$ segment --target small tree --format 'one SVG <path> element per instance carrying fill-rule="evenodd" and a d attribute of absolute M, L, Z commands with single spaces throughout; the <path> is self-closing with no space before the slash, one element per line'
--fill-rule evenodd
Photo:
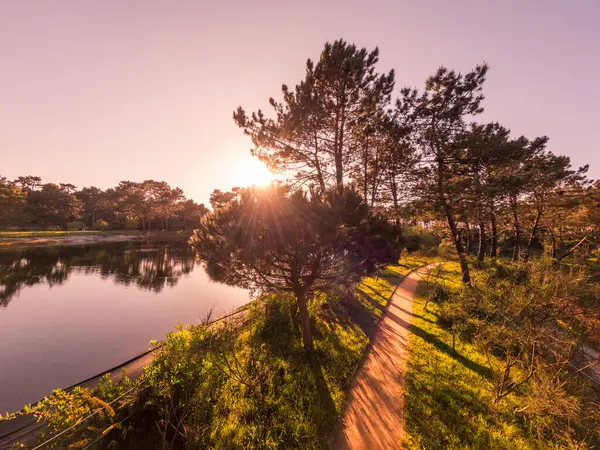
<path fill-rule="evenodd" d="M 274 292 L 292 292 L 297 299 L 301 322 L 304 348 L 309 352 L 312 348 L 312 334 L 307 302 L 312 291 L 330 288 L 333 284 L 347 283 L 357 278 L 366 266 L 371 268 L 384 261 L 393 262 L 399 256 L 388 243 L 389 238 L 384 238 L 382 222 L 371 220 L 367 207 L 356 193 L 346 192 L 342 196 L 331 194 L 324 199 L 318 197 L 309 198 L 304 191 L 291 191 L 285 187 L 272 186 L 267 188 L 243 188 L 226 204 L 203 217 L 191 240 L 192 245 L 198 252 L 200 260 L 206 264 L 208 274 L 215 280 L 247 288 L 259 293 Z"/>

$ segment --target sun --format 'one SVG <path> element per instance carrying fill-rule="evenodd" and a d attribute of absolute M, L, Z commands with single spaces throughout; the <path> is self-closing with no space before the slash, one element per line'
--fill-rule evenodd
<path fill-rule="evenodd" d="M 264 163 L 254 157 L 250 157 L 241 162 L 239 172 L 239 177 L 236 181 L 243 186 L 249 186 L 253 185 L 260 186 L 264 186 L 269 184 L 277 178 L 277 177 L 268 170 Z"/>

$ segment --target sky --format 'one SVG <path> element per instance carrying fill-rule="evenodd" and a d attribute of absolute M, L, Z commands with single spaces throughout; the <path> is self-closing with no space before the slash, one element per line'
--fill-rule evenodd
<path fill-rule="evenodd" d="M 395 68 L 397 90 L 404 86 L 423 87 L 426 78 L 441 65 L 465 72 L 484 61 L 491 65 L 485 89 L 485 112 L 480 120 L 497 121 L 511 129 L 515 136 L 550 136 L 549 150 L 571 157 L 574 166 L 590 164 L 590 177 L 600 179 L 600 157 L 596 127 L 600 126 L 600 2 L 596 0 L 499 1 L 483 0 L 341 1 L 223 1 L 105 0 L 101 2 L 82 0 L 0 1 L 0 174 L 11 179 L 21 175 L 40 175 L 45 182 L 70 182 L 78 186 L 112 187 L 122 180 L 157 179 L 182 188 L 189 198 L 206 203 L 213 188 L 227 189 L 251 180 L 259 169 L 250 157 L 251 142 L 233 122 L 231 112 L 241 104 L 246 110 L 268 109 L 268 97 L 279 98 L 282 82 L 292 86 L 302 80 L 306 58 L 317 59 L 325 43 L 341 37 L 364 48 L 380 48 L 380 72 Z"/>

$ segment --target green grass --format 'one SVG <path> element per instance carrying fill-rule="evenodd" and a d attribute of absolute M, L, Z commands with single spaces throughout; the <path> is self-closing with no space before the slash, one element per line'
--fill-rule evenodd
<path fill-rule="evenodd" d="M 486 357 L 474 346 L 457 338 L 456 352 L 452 350 L 452 334 L 438 324 L 438 304 L 431 303 L 425 308 L 428 286 L 423 280 L 419 285 L 415 298 L 411 330 L 410 349 L 406 378 L 405 415 L 407 436 L 406 447 L 410 449 L 463 449 L 467 448 L 484 449 L 518 449 L 539 448 L 523 428 L 515 412 L 519 405 L 519 396 L 512 395 L 492 407 L 492 381 Z M 451 291 L 460 288 L 460 266 L 451 261 L 440 268 L 442 281 Z"/>
<path fill-rule="evenodd" d="M 430 259 L 411 256 L 381 272 L 380 277 L 364 277 L 351 296 L 317 294 L 310 305 L 313 322 L 314 355 L 304 353 L 294 297 L 283 294 L 268 295 L 248 306 L 244 322 L 226 322 L 214 327 L 194 326 L 169 334 L 140 380 L 138 391 L 114 405 L 114 415 L 98 416 L 60 442 L 65 448 L 76 442 L 84 446 L 94 441 L 101 430 L 107 430 L 103 445 L 108 445 L 112 439 L 124 448 L 161 448 L 166 434 L 181 448 L 241 449 L 246 448 L 292 448 L 329 449 L 332 432 L 343 410 L 346 393 L 355 370 L 363 356 L 371 334 L 384 311 L 395 287 L 410 270 L 428 263 Z M 72 394 L 58 393 L 38 410 L 58 431 L 81 419 L 96 403 L 110 401 L 126 388 L 108 387 L 90 393 L 80 390 Z M 130 431 L 124 438 L 115 427 L 115 423 L 123 423 Z"/>
<path fill-rule="evenodd" d="M 250 305 L 244 323 L 237 328 L 226 324 L 217 327 L 195 326 L 170 334 L 157 352 L 156 357 L 139 381 L 141 388 L 132 397 L 121 400 L 115 407 L 115 415 L 98 417 L 60 443 L 65 448 L 76 441 L 85 446 L 97 438 L 99 431 L 104 430 L 123 420 L 130 431 L 124 439 L 117 431 L 107 432 L 106 445 L 114 438 L 124 448 L 161 448 L 161 426 L 168 422 L 167 434 L 179 444 L 174 447 L 227 449 L 258 448 L 290 448 L 329 449 L 331 435 L 344 406 L 346 392 L 355 369 L 361 360 L 372 332 L 400 278 L 395 267 L 389 272 L 377 278 L 365 277 L 355 289 L 355 295 L 351 297 L 317 294 L 310 305 L 313 320 L 314 354 L 311 358 L 304 352 L 294 298 L 283 294 L 268 295 Z M 58 431 L 81 419 L 96 398 L 84 392 L 72 394 L 60 394 L 45 404 L 44 410 Z M 108 401 L 121 391 L 110 388 L 112 397 L 104 397 L 101 392 L 93 393 L 103 401 Z M 179 435 L 173 435 L 173 427 L 177 428 Z"/>
<path fill-rule="evenodd" d="M 433 262 L 442 261 L 442 258 L 435 256 L 429 256 L 416 253 L 412 254 L 404 254 L 400 259 L 398 265 L 389 266 L 381 271 L 381 276 L 396 277 L 397 283 L 399 281 L 410 272 L 419 267 L 429 264 Z"/>

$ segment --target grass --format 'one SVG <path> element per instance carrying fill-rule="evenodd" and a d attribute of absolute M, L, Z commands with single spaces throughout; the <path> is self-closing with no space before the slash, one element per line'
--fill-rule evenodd
<path fill-rule="evenodd" d="M 408 439 L 406 444 L 408 448 L 447 449 L 475 448 L 486 449 L 518 449 L 531 448 L 529 442 L 515 425 L 516 418 L 510 411 L 508 404 L 503 409 L 491 410 L 492 393 L 486 359 L 476 348 L 468 343 L 458 340 L 456 352 L 451 351 L 451 333 L 439 326 L 437 320 L 438 305 L 430 303 L 425 307 L 428 286 L 423 280 L 418 287 L 415 299 L 406 380 L 405 416 Z M 447 263 L 443 269 L 443 280 L 448 287 L 455 290 L 460 284 L 460 267 L 455 263 Z"/>
<path fill-rule="evenodd" d="M 417 254 L 406 254 L 402 256 L 398 264 L 398 265 L 389 266 L 381 271 L 382 276 L 393 276 L 398 281 L 412 271 L 419 267 L 435 262 L 442 261 L 442 258 L 437 256 L 431 256 L 415 253 Z"/>
<path fill-rule="evenodd" d="M 94 230 L 88 231 L 0 231 L 0 250 L 18 250 L 22 248 L 39 247 L 49 247 L 67 245 L 62 239 L 71 237 L 84 236 L 88 237 L 93 236 L 103 237 L 104 236 L 136 236 L 145 238 L 157 243 L 187 243 L 192 231 L 151 231 L 129 230 L 108 230 L 104 231 Z M 43 242 L 35 240 L 46 238 Z M 101 239 L 98 243 L 102 243 Z"/>
<path fill-rule="evenodd" d="M 104 445 L 113 439 L 125 448 L 160 448 L 168 434 L 168 441 L 176 443 L 171 448 L 213 448 L 218 449 L 269 448 L 329 449 L 331 434 L 344 406 L 346 390 L 368 344 L 370 335 L 384 311 L 391 294 L 400 280 L 400 269 L 393 268 L 378 277 L 365 277 L 355 289 L 355 296 L 317 294 L 310 305 L 313 321 L 314 355 L 310 357 L 303 351 L 300 328 L 294 300 L 290 295 L 272 294 L 252 303 L 242 325 L 237 327 L 224 324 L 210 329 L 205 326 L 192 326 L 169 335 L 140 380 L 140 388 L 132 398 L 124 398 L 114 407 L 114 415 L 99 417 L 61 443 L 66 448 L 75 441 L 84 446 L 95 440 L 101 430 L 107 430 Z M 59 394 L 42 407 L 58 431 L 80 419 L 89 408 L 90 399 L 108 402 L 118 393 L 111 387 L 112 397 L 104 397 L 97 391 L 93 393 Z M 118 422 L 130 431 L 124 439 L 115 427 Z M 65 404 L 70 405 L 66 412 L 62 412 Z"/>
<path fill-rule="evenodd" d="M 520 449 L 561 448 L 561 444 L 533 434 L 523 416 L 516 413 L 524 404 L 525 400 L 521 393 L 515 392 L 493 405 L 493 380 L 486 356 L 474 345 L 457 336 L 456 352 L 452 350 L 452 337 L 450 331 L 441 327 L 438 320 L 440 308 L 438 304 L 430 302 L 425 308 L 428 291 L 427 281 L 421 281 L 415 297 L 406 379 L 405 418 L 407 435 L 405 447 L 409 449 Z M 440 270 L 440 280 L 451 292 L 460 289 L 460 266 L 455 262 L 447 262 Z M 481 272 L 473 269 L 474 284 Z"/>

